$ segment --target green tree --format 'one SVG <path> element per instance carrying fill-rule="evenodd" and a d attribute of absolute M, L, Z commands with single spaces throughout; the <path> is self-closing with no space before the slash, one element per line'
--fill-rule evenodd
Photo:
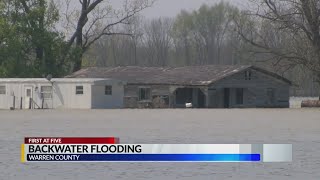
<path fill-rule="evenodd" d="M 190 65 L 190 59 L 197 59 L 196 64 L 226 64 L 227 59 L 232 59 L 227 57 L 230 52 L 226 53 L 225 52 L 230 47 L 229 41 L 232 36 L 231 35 L 234 30 L 234 26 L 233 19 L 234 14 L 238 13 L 238 9 L 234 7 L 228 3 L 221 1 L 221 2 L 212 6 L 204 5 L 198 10 L 191 13 L 185 12 L 187 11 L 182 11 L 178 16 L 174 26 L 174 32 L 175 40 L 177 47 L 184 52 L 186 63 Z"/>
<path fill-rule="evenodd" d="M 5 11 L 6 3 L 5 1 L 2 1 L 0 5 L 0 77 L 10 77 L 14 74 L 14 70 L 19 71 L 18 64 L 22 64 L 23 56 L 23 55 L 19 49 L 21 49 L 23 45 L 23 43 L 21 40 L 20 34 L 17 34 L 17 28 L 16 24 L 11 23 L 9 19 L 9 15 L 7 11 Z"/>
<path fill-rule="evenodd" d="M 1 17 L 4 27 L 0 27 L 0 33 L 5 34 L 5 39 L 2 50 L 1 65 L 2 72 L 1 76 L 8 77 L 40 77 L 47 74 L 52 74 L 56 77 L 64 75 L 68 67 L 62 66 L 60 62 L 59 62 L 62 50 L 65 45 L 64 39 L 54 28 L 55 24 L 59 19 L 59 15 L 58 10 L 53 1 L 41 0 L 8 0 L 3 1 Z"/>

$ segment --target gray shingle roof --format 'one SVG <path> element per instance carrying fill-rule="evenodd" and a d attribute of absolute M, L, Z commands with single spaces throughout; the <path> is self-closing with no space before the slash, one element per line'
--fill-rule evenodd
<path fill-rule="evenodd" d="M 139 67 L 135 66 L 123 67 L 92 67 L 80 70 L 66 77 L 69 78 L 112 78 L 125 81 L 131 84 L 153 84 L 188 85 L 193 85 L 197 86 L 202 85 L 208 85 L 213 83 L 224 78 L 245 70 L 250 68 L 254 68 L 259 71 L 261 70 L 265 73 L 290 83 L 290 81 L 279 76 L 275 74 L 252 66 L 234 65 L 207 65 L 205 66 L 197 66 L 175 67 Z"/>

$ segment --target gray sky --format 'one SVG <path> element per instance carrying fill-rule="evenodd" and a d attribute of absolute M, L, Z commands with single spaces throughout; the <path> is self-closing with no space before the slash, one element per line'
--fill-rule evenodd
<path fill-rule="evenodd" d="M 166 17 L 173 17 L 175 16 L 183 10 L 193 11 L 198 9 L 204 4 L 212 5 L 216 3 L 218 3 L 222 0 L 156 0 L 155 4 L 151 7 L 146 9 L 142 12 L 142 15 L 146 16 L 147 18 Z M 113 8 L 118 9 L 122 9 L 122 4 L 124 0 L 107 0 L 105 1 L 106 5 L 111 5 Z M 249 0 L 223 0 L 229 2 L 231 2 L 230 3 L 239 7 L 246 7 L 247 1 Z M 71 0 L 71 7 L 78 7 L 79 9 L 79 0 Z M 65 5 L 65 1 L 67 0 L 55 0 L 62 3 L 62 7 L 66 6 Z"/>
<path fill-rule="evenodd" d="M 160 17 L 161 16 L 173 17 L 178 14 L 181 10 L 185 9 L 190 11 L 198 9 L 201 5 L 205 3 L 211 5 L 209 4 L 214 4 L 220 2 L 220 0 L 157 0 L 157 2 L 150 8 L 145 10 L 142 14 L 148 18 Z M 245 0 L 226 0 L 233 4 L 239 6 L 240 8 L 245 1 Z"/>
<path fill-rule="evenodd" d="M 191 11 L 199 9 L 203 4 L 213 5 L 216 3 L 218 3 L 222 0 L 157 0 L 155 4 L 151 7 L 146 9 L 140 13 L 148 19 L 150 19 L 160 17 L 174 17 L 178 14 L 183 10 Z M 124 0 L 105 0 L 106 5 L 110 5 L 115 9 L 123 9 L 122 5 L 123 5 Z M 248 0 L 223 0 L 229 2 L 232 4 L 237 6 L 241 8 L 246 6 Z M 70 12 L 73 12 L 73 10 L 78 9 L 79 11 L 79 0 L 71 0 L 71 3 L 69 9 Z M 67 35 L 70 29 L 69 28 L 73 29 L 75 25 L 71 25 L 72 26 L 71 28 L 69 23 L 67 26 L 66 22 L 62 21 L 57 27 L 62 27 L 66 32 Z M 63 7 L 66 7 L 66 0 L 55 0 L 61 3 L 61 13 L 65 13 L 66 9 Z"/>

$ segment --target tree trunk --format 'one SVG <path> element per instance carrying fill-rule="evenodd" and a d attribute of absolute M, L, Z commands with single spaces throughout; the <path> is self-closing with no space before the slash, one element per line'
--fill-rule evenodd
<path fill-rule="evenodd" d="M 73 72 L 79 71 L 80 70 L 82 66 L 83 48 L 83 28 L 87 21 L 87 17 L 88 16 L 84 15 L 80 18 L 78 25 L 78 28 L 76 36 L 76 47 L 78 55 L 76 56 L 74 65 Z"/>
<path fill-rule="evenodd" d="M 44 52 L 44 48 L 39 46 L 37 47 L 36 48 L 36 60 L 39 61 L 40 67 L 44 69 L 47 69 L 45 59 L 43 57 Z"/>
<path fill-rule="evenodd" d="M 75 72 L 81 70 L 82 66 L 82 62 L 81 59 L 83 58 L 80 58 L 80 59 L 76 61 L 74 65 L 73 72 Z"/>
<path fill-rule="evenodd" d="M 81 70 L 82 66 L 83 51 L 82 50 L 81 46 L 79 47 L 78 46 L 77 44 L 77 48 L 79 48 L 78 51 L 77 53 L 78 53 L 74 61 L 73 73 L 74 72 Z"/>
<path fill-rule="evenodd" d="M 320 88 L 320 72 L 318 72 L 317 75 L 317 82 Z M 319 94 L 319 101 L 320 99 L 320 92 L 318 92 Z"/>

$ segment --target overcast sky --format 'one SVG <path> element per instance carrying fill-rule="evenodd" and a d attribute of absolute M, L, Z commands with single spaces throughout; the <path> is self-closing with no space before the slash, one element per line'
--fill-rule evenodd
<path fill-rule="evenodd" d="M 178 14 L 183 10 L 191 11 L 199 9 L 203 4 L 213 5 L 216 3 L 218 3 L 222 0 L 156 0 L 155 4 L 151 7 L 144 10 L 140 13 L 148 19 L 156 18 L 161 17 L 174 17 Z M 119 9 L 117 10 L 123 9 L 122 7 L 124 0 L 107 0 L 105 1 L 106 5 L 110 5 L 115 9 Z M 234 5 L 238 6 L 240 8 L 245 8 L 248 0 L 223 0 L 229 2 Z M 75 10 L 76 9 L 80 10 L 80 7 L 79 0 L 71 0 L 69 11 Z M 61 9 L 60 9 L 63 14 L 66 9 L 63 7 L 66 7 L 65 0 L 57 0 L 60 4 L 61 5 Z M 65 26 L 63 25 L 58 25 L 58 30 L 60 26 Z M 61 23 L 62 24 L 65 22 Z"/>
<path fill-rule="evenodd" d="M 145 10 L 142 14 L 149 18 L 159 17 L 162 16 L 173 17 L 178 14 L 181 10 L 188 10 L 190 11 L 198 9 L 201 5 L 205 3 L 208 4 L 214 4 L 220 2 L 220 0 L 157 0 L 157 2 L 150 8 Z M 233 4 L 238 6 L 241 7 L 245 1 L 246 0 L 226 0 Z"/>
<path fill-rule="evenodd" d="M 213 5 L 216 3 L 218 3 L 222 0 L 156 0 L 155 4 L 151 7 L 146 9 L 142 12 L 142 15 L 146 16 L 147 18 L 166 17 L 173 17 L 175 16 L 183 10 L 186 10 L 191 11 L 199 9 L 203 4 Z M 123 1 L 125 0 L 106 0 L 105 3 L 112 6 L 113 8 L 118 9 L 122 9 Z M 234 5 L 238 6 L 239 8 L 246 7 L 247 3 L 248 0 L 223 0 L 229 2 Z M 77 5 L 79 9 L 79 0 L 71 0 L 71 7 L 77 7 Z M 62 7 L 61 11 L 64 11 L 65 1 L 66 0 L 55 0 L 61 3 Z"/>

